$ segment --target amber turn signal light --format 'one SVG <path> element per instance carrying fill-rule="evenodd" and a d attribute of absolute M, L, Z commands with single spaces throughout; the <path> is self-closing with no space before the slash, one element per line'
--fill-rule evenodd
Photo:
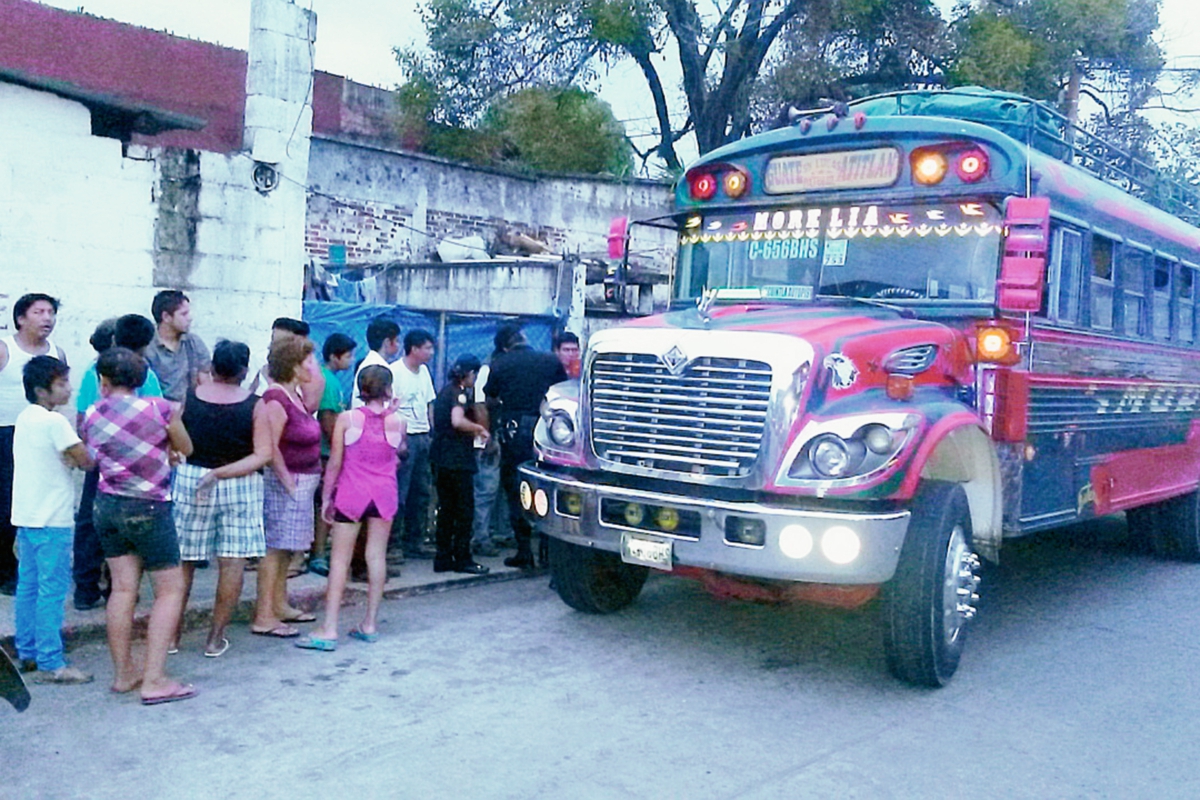
<path fill-rule="evenodd" d="M 1002 327 L 994 326 L 979 329 L 976 338 L 976 356 L 978 361 L 1002 364 L 1014 364 L 1019 360 L 1019 356 L 1012 342 L 1008 330 Z"/>
<path fill-rule="evenodd" d="M 749 181 L 748 177 L 745 173 L 735 170 L 726 173 L 723 177 L 723 188 L 726 195 L 731 198 L 739 198 L 747 191 Z"/>
<path fill-rule="evenodd" d="M 921 185 L 934 185 L 940 183 L 946 175 L 948 168 L 948 161 L 943 153 L 931 150 L 919 150 L 913 152 L 911 160 L 913 180 Z"/>
<path fill-rule="evenodd" d="M 908 400 L 912 398 L 914 389 L 914 385 L 912 376 L 899 374 L 888 374 L 885 389 L 887 397 L 894 400 Z"/>

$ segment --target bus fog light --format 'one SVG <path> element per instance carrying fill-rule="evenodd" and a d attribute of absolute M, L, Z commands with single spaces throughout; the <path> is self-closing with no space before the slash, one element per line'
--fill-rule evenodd
<path fill-rule="evenodd" d="M 581 495 L 577 493 L 559 490 L 556 495 L 557 501 L 557 509 L 560 513 L 571 516 L 576 517 L 581 515 L 583 507 L 583 499 Z"/>
<path fill-rule="evenodd" d="M 680 517 L 678 511 L 672 508 L 663 507 L 658 509 L 655 514 L 655 520 L 658 526 L 664 531 L 673 532 L 679 527 Z"/>
<path fill-rule="evenodd" d="M 755 546 L 765 545 L 766 533 L 765 521 L 758 519 L 733 516 L 727 516 L 725 523 L 725 540 L 732 543 Z"/>
<path fill-rule="evenodd" d="M 533 502 L 533 489 L 528 481 L 521 481 L 519 488 L 519 496 L 522 509 L 528 512 L 532 508 Z"/>
<path fill-rule="evenodd" d="M 533 504 L 534 510 L 539 517 L 545 517 L 549 509 L 549 499 L 547 494 L 544 489 L 538 488 L 533 495 Z"/>
<path fill-rule="evenodd" d="M 821 538 L 821 549 L 826 559 L 835 564 L 843 565 L 851 563 L 857 558 L 861 550 L 861 542 L 859 536 L 852 530 L 843 526 L 834 526 L 825 531 Z"/>
<path fill-rule="evenodd" d="M 805 558 L 812 552 L 814 543 L 812 535 L 803 525 L 791 524 L 782 529 L 779 536 L 779 546 L 781 551 L 790 558 L 797 559 Z"/>
<path fill-rule="evenodd" d="M 624 518 L 626 523 L 633 527 L 641 526 L 645 518 L 645 507 L 638 503 L 629 502 L 625 505 L 624 512 Z"/>

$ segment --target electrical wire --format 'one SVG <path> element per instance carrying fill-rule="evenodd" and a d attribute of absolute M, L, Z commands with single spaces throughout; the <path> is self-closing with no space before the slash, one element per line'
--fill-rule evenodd
<path fill-rule="evenodd" d="M 439 240 L 444 237 L 415 227 L 394 219 L 380 216 L 374 213 L 368 208 L 353 204 L 348 200 L 329 193 L 314 189 L 278 170 L 279 178 L 304 189 L 308 195 L 326 199 L 344 208 L 353 208 L 355 212 L 375 221 L 386 223 L 421 235 L 431 239 Z M 602 238 L 607 241 L 608 232 L 582 231 L 585 236 Z M 480 247 L 464 243 L 456 242 L 456 244 L 468 249 L 489 253 L 486 247 Z M 236 154 L 253 162 L 253 158 L 244 152 Z"/>

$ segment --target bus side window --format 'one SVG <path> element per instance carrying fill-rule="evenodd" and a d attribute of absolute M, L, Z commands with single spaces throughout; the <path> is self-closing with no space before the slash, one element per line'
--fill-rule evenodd
<path fill-rule="evenodd" d="M 1118 287 L 1121 300 L 1116 306 L 1117 316 L 1115 327 L 1126 336 L 1135 337 L 1144 336 L 1146 331 L 1145 319 L 1146 301 L 1146 253 L 1128 246 L 1124 246 L 1118 250 L 1119 256 L 1117 266 Z"/>
<path fill-rule="evenodd" d="M 1196 270 L 1179 263 L 1177 267 L 1175 295 L 1176 299 L 1177 319 L 1176 338 L 1180 342 L 1195 343 L 1195 296 Z"/>
<path fill-rule="evenodd" d="M 1078 231 L 1058 226 L 1053 232 L 1051 240 L 1052 249 L 1048 281 L 1048 289 L 1044 303 L 1048 305 L 1048 316 L 1060 322 L 1074 324 L 1079 323 L 1079 303 L 1080 291 L 1079 276 L 1081 264 L 1082 244 L 1082 235 Z"/>
<path fill-rule="evenodd" d="M 1154 339 L 1166 341 L 1171 339 L 1171 323 L 1172 319 L 1171 306 L 1172 293 L 1171 289 L 1172 263 L 1166 259 L 1159 257 L 1154 258 L 1151 316 L 1151 332 Z"/>
<path fill-rule="evenodd" d="M 1113 330 L 1113 316 L 1114 276 L 1113 271 L 1114 241 L 1094 234 L 1091 245 L 1091 292 L 1090 323 L 1094 329 Z"/>

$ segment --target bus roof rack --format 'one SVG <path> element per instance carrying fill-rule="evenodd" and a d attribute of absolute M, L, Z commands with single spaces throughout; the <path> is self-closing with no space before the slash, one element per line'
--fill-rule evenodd
<path fill-rule="evenodd" d="M 1046 104 L 1020 95 L 977 87 L 961 87 L 950 90 L 908 90 L 876 95 L 851 102 L 850 107 L 871 116 L 923 116 L 946 117 L 988 125 L 1045 154 L 1076 167 L 1194 225 L 1200 225 L 1200 191 L 1171 178 L 1119 147 L 1083 129 Z"/>

